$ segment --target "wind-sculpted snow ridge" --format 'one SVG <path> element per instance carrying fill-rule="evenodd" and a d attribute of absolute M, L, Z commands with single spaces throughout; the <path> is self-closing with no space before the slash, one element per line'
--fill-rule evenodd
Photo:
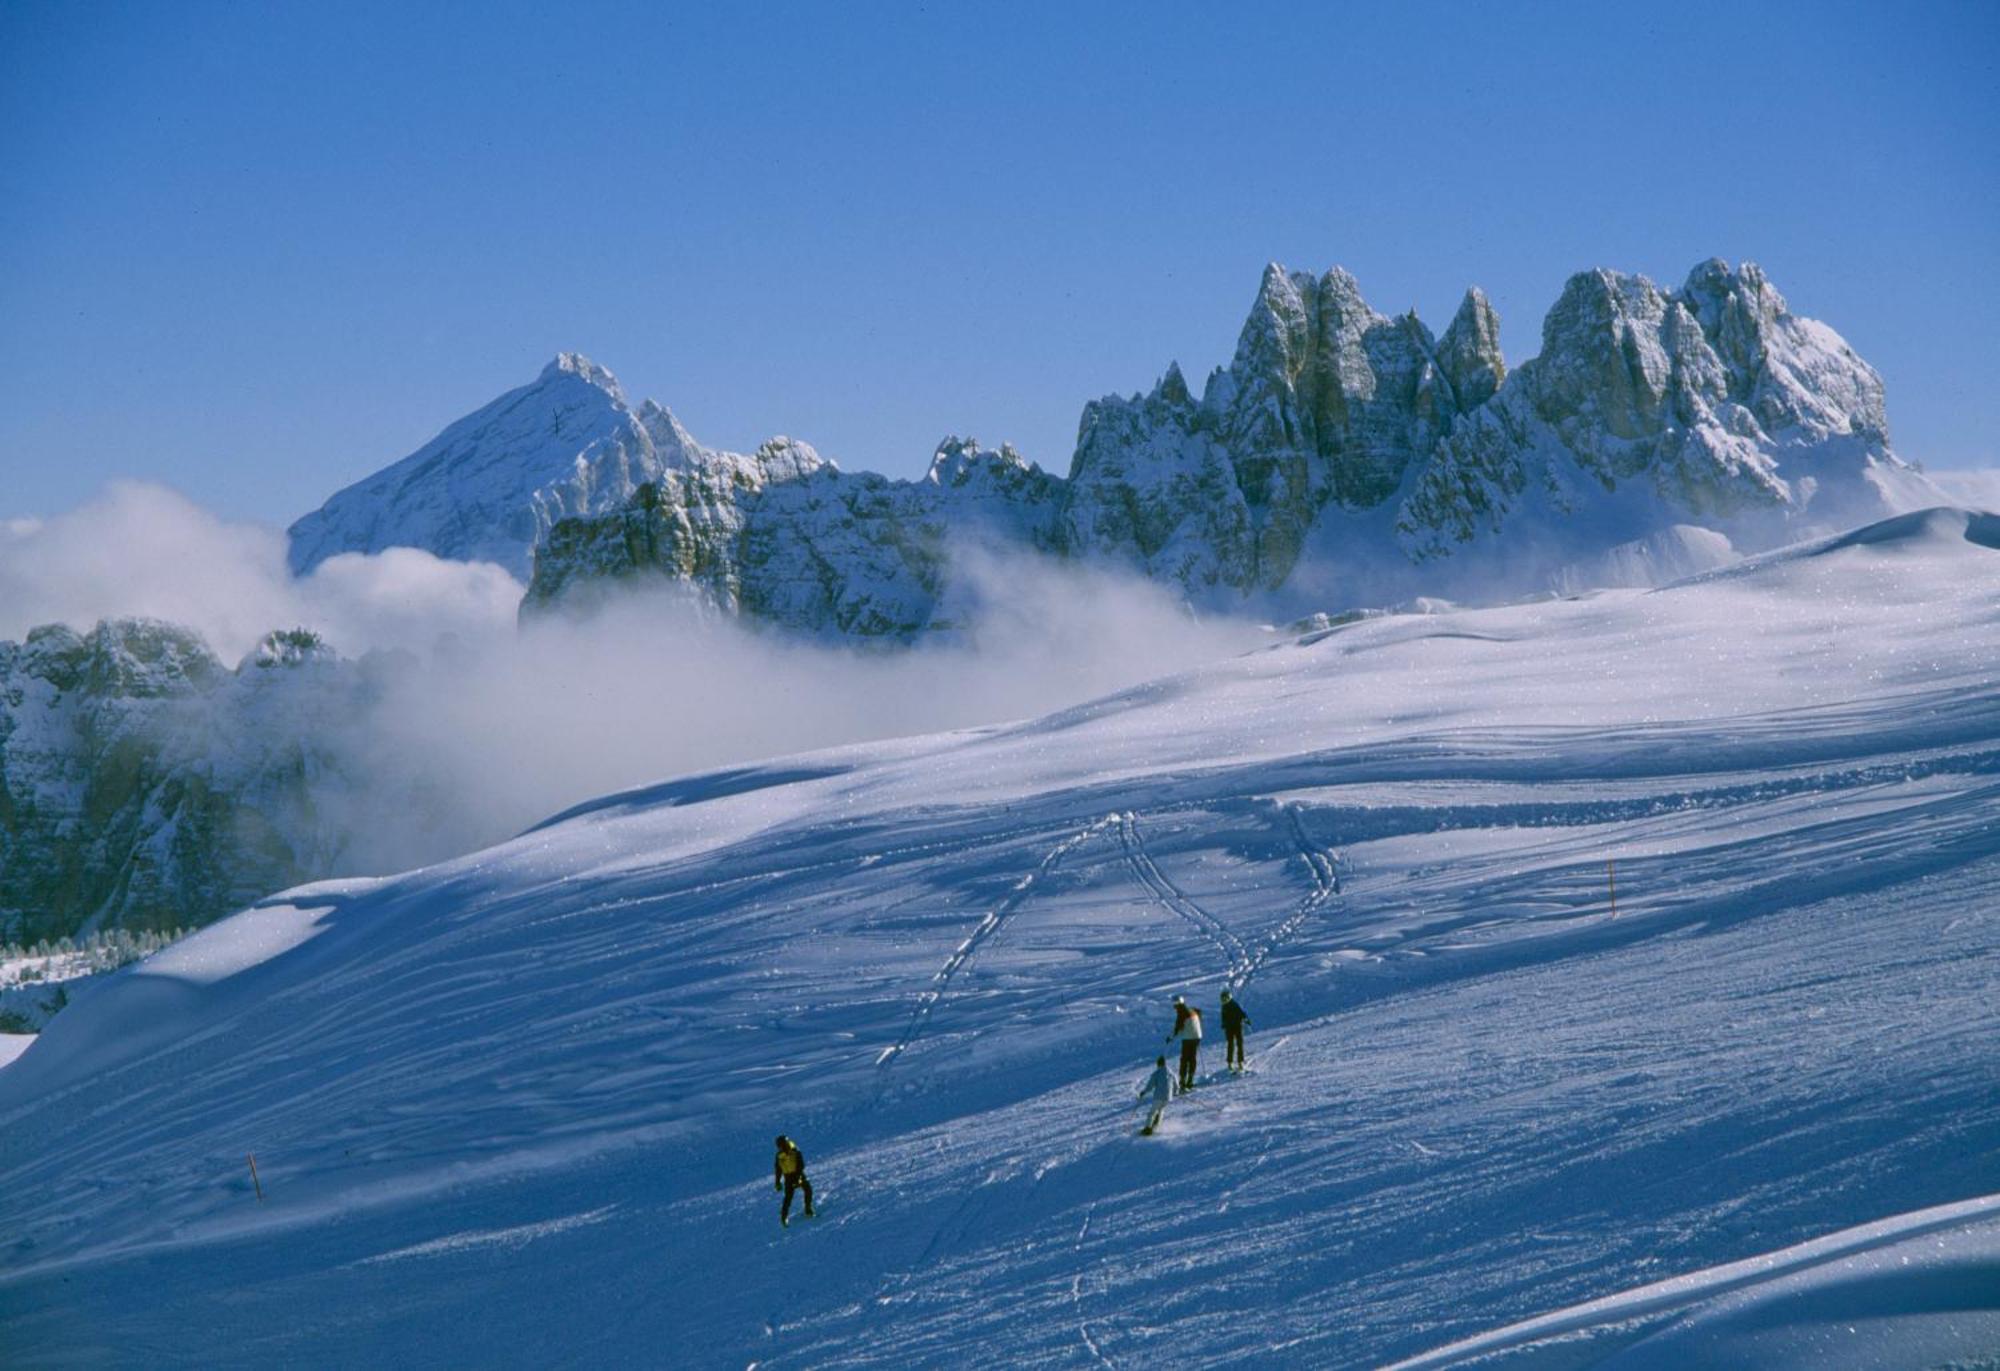
<path fill-rule="evenodd" d="M 1065 557 L 1132 570 L 1202 605 L 1277 616 L 1431 595 L 1492 601 L 1521 594 L 1658 584 L 1753 552 L 1946 499 L 1891 449 L 1881 379 L 1833 330 L 1793 313 L 1757 266 L 1698 265 L 1678 291 L 1603 268 L 1574 275 L 1544 322 L 1541 355 L 1510 369 L 1500 351 L 1497 315 L 1475 287 L 1441 336 L 1411 313 L 1391 319 L 1369 306 L 1352 274 L 1268 267 L 1228 367 L 1215 370 L 1197 396 L 1174 364 L 1151 392 L 1086 405 L 1066 479 L 969 439 L 945 439 L 921 481 L 843 472 L 802 443 L 778 437 L 749 456 L 710 451 L 650 400 L 633 410 L 610 373 L 574 353 L 292 527 L 292 562 L 302 571 L 335 552 L 410 544 L 449 558 L 489 558 L 530 580 L 526 608 L 590 607 L 616 585 L 677 585 L 719 611 L 816 635 L 903 640 L 961 629 L 980 591 L 963 563 L 991 553 Z"/>
<path fill-rule="evenodd" d="M 627 793 L 464 859 L 386 881 L 304 887 L 214 926 L 84 994 L 0 1075 L 0 1340 L 12 1364 L 931 1366 L 1381 1366 L 1679 1277 L 1708 1296 L 1547 1349 L 1530 1366 L 1702 1364 L 1646 1349 L 1753 1348 L 1755 1365 L 1841 1367 L 1827 1315 L 1850 1290 L 1928 1366 L 1992 1353 L 1991 1213 L 1975 1208 L 1921 1218 L 1932 1258 L 1907 1282 L 1889 1264 L 1916 1253 L 1838 1234 L 1990 1194 L 2000 1145 L 1993 891 L 2000 876 L 2000 552 L 1947 512 L 1656 590 L 1353 620 L 1055 715 L 998 728 L 851 747 Z M 1210 1012 L 1228 985 L 1251 1014 L 1249 1073 L 1231 1078 L 1204 1052 L 1204 1082 L 1141 1141 L 1134 1098 L 1183 993 Z M 822 1214 L 781 1231 L 767 1168 L 780 1130 L 806 1151 Z M 1716 1269 L 1764 1257 L 1819 1287 L 1715 1284 Z M 1829 1263 L 1878 1253 L 1857 1286 Z"/>

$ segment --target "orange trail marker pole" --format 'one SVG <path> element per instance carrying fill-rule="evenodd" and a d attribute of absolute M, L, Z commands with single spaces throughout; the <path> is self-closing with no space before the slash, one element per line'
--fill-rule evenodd
<path fill-rule="evenodd" d="M 253 1154 L 248 1154 L 249 1167 L 258 1200 L 261 1204 L 264 1198 L 261 1189 L 261 1184 L 258 1177 Z"/>
<path fill-rule="evenodd" d="M 1607 877 L 1609 886 L 1610 916 L 1614 920 L 1617 916 L 1615 878 L 1615 860 L 1607 860 Z"/>

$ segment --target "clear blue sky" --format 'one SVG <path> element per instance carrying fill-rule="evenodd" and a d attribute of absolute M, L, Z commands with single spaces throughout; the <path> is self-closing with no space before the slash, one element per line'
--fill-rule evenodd
<path fill-rule="evenodd" d="M 2000 5 L 1578 5 L 728 7 L 629 5 L 103 4 L 3 0 L 0 35 L 0 515 L 56 512 L 120 475 L 166 480 L 226 515 L 285 522 L 536 371 L 558 349 L 581 349 L 674 409 L 704 442 L 740 447 L 789 431 L 850 466 L 914 474 L 947 431 L 1013 441 L 1046 466 L 1066 471 L 1080 405 L 1095 394 L 1147 388 L 1173 358 L 1197 376 L 1227 358 L 1264 261 L 1351 268 L 1378 309 L 1417 308 L 1440 328 L 1470 282 L 1494 296 L 1513 361 L 1536 351 L 1541 317 L 1570 271 L 1607 264 L 1676 284 L 1706 255 L 1758 259 L 1797 308 L 1830 322 L 1885 374 L 1898 448 L 1936 467 L 1989 464 L 2000 450 Z"/>

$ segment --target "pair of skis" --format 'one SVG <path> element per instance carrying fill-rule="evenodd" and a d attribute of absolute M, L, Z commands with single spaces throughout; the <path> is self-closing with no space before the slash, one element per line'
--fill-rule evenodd
<path fill-rule="evenodd" d="M 1211 1074 L 1196 1081 L 1193 1088 L 1219 1083 L 1226 1079 L 1231 1079 L 1251 1073 L 1247 1061 L 1243 1066 L 1226 1068 L 1226 1075 Z M 1138 1136 L 1145 1137 L 1152 1136 L 1158 1131 L 1156 1127 L 1142 1126 L 1137 1132 Z M 1189 1092 L 1184 1089 L 1180 1093 L 1184 1095 Z"/>

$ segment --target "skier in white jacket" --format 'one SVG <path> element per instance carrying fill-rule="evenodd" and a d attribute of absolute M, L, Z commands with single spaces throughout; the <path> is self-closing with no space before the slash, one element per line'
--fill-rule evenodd
<path fill-rule="evenodd" d="M 1202 1022 L 1199 1010 L 1187 1004 L 1182 996 L 1177 995 L 1174 1002 L 1176 1017 L 1174 1030 L 1167 1040 L 1180 1042 L 1179 1089 L 1184 1092 L 1194 1087 L 1200 1043 L 1202 1038 Z"/>
<path fill-rule="evenodd" d="M 1173 1094 L 1173 1081 L 1163 1055 L 1156 1058 L 1156 1067 L 1139 1091 L 1140 1100 L 1150 1099 L 1150 1109 L 1147 1121 L 1140 1131 L 1142 1136 L 1148 1136 L 1154 1133 L 1161 1121 L 1164 1109 Z"/>

